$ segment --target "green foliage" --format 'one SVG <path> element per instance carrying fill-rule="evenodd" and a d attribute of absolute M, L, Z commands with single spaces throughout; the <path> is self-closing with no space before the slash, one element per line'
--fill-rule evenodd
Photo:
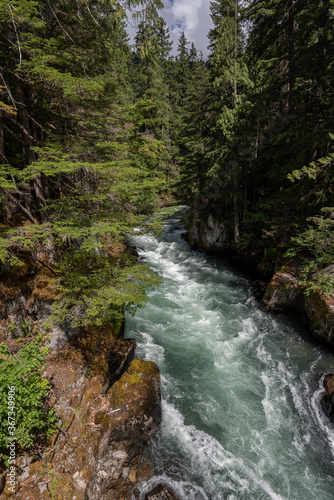
<path fill-rule="evenodd" d="M 304 178 L 316 180 L 320 174 L 326 174 L 331 177 L 331 171 L 332 165 L 334 158 L 334 152 L 326 157 L 320 158 L 306 166 L 303 166 L 303 168 L 298 170 L 294 170 L 291 174 L 288 175 L 288 179 L 293 182 L 298 181 Z"/>
<path fill-rule="evenodd" d="M 111 254 L 107 247 L 118 244 L 134 227 L 139 226 L 157 209 L 159 196 L 174 189 L 199 210 L 214 214 L 234 233 L 235 244 L 245 248 L 252 244 L 272 249 L 278 243 L 288 241 L 293 223 L 301 223 L 313 216 L 313 226 L 295 235 L 292 246 L 312 256 L 307 275 L 332 263 L 331 217 L 314 217 L 322 206 L 332 206 L 333 122 L 333 2 L 268 0 L 213 0 L 210 6 L 213 26 L 209 34 L 211 54 L 206 62 L 182 33 L 175 58 L 170 56 L 171 45 L 169 31 L 159 13 L 161 0 L 132 0 L 128 1 L 56 0 L 52 2 L 14 0 L 0 3 L 2 24 L 0 54 L 4 62 L 0 90 L 1 127 L 0 160 L 3 165 L 0 175 L 0 196 L 5 208 L 4 223 L 0 229 L 0 262 L 19 267 L 22 250 L 34 252 L 44 244 L 53 246 L 57 253 L 58 267 L 53 268 L 60 294 L 55 306 L 55 318 L 71 325 L 89 325 L 106 319 L 125 304 L 133 309 L 146 299 L 144 289 L 155 281 L 145 268 L 137 268 L 127 256 Z M 125 25 L 126 15 L 133 10 L 137 31 L 132 55 L 128 43 Z M 31 224 L 17 230 L 12 226 L 26 217 Z"/>
<path fill-rule="evenodd" d="M 135 258 L 127 254 L 123 254 L 113 257 L 103 253 L 96 255 L 96 250 L 82 248 L 69 250 L 63 253 L 61 262 L 57 270 L 59 278 L 55 280 L 58 284 L 57 288 L 61 294 L 53 304 L 53 313 L 45 325 L 49 327 L 55 322 L 66 324 L 72 328 L 82 326 L 101 325 L 106 322 L 114 320 L 125 309 L 133 313 L 140 307 L 142 307 L 147 299 L 146 291 L 150 287 L 160 284 L 161 280 L 146 266 L 137 264 Z"/>
<path fill-rule="evenodd" d="M 44 413 L 42 407 L 50 387 L 49 382 L 40 375 L 44 368 L 47 349 L 43 346 L 44 338 L 38 337 L 22 347 L 17 353 L 13 354 L 4 343 L 0 343 L 0 458 L 6 462 L 9 456 L 8 443 L 15 441 L 16 447 L 25 448 L 32 447 L 37 438 L 45 436 L 49 437 L 56 429 L 56 416 L 53 410 Z M 15 416 L 11 414 L 15 421 L 15 428 L 14 437 L 11 433 L 8 415 L 9 411 L 15 412 Z M 9 398 L 10 388 L 14 388 L 10 394 L 15 394 Z M 9 403 L 13 407 L 12 411 L 8 407 Z"/>
<path fill-rule="evenodd" d="M 320 210 L 325 214 L 309 218 L 308 221 L 314 224 L 303 231 L 300 231 L 297 236 L 291 239 L 291 246 L 285 254 L 285 257 L 301 259 L 303 269 L 300 278 L 301 283 L 306 284 L 309 292 L 316 287 L 327 293 L 333 293 L 334 289 L 334 207 L 325 207 Z"/>

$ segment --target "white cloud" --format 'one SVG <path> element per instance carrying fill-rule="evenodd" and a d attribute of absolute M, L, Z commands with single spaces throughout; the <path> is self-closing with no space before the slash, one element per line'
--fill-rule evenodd
<path fill-rule="evenodd" d="M 209 10 L 210 0 L 165 0 L 165 8 L 161 10 L 160 14 L 163 18 L 170 29 L 171 40 L 173 43 L 173 54 L 176 55 L 179 36 L 184 31 L 187 38 L 191 43 L 192 41 L 199 52 L 201 49 L 205 57 L 208 53 L 207 47 L 208 43 L 207 35 L 212 26 L 212 23 Z M 128 30 L 132 43 L 136 29 L 129 26 Z"/>
<path fill-rule="evenodd" d="M 173 52 L 176 55 L 178 39 L 182 32 L 184 31 L 187 38 L 190 42 L 193 42 L 198 50 L 202 50 L 204 55 L 208 53 L 207 49 L 208 43 L 207 35 L 212 25 L 209 9 L 210 4 L 210 0 L 168 0 L 165 3 L 165 8 L 161 11 L 161 15 L 165 20 L 170 29 L 171 35 L 171 39 L 174 45 Z"/>

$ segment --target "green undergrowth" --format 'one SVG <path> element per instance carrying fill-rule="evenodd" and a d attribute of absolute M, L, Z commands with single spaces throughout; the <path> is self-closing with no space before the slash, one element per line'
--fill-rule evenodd
<path fill-rule="evenodd" d="M 308 294 L 312 291 L 318 290 L 327 294 L 333 294 L 334 286 L 334 207 L 325 207 L 321 209 L 321 214 L 307 219 L 309 224 L 307 228 L 299 230 L 297 235 L 291 238 L 289 249 L 285 253 L 284 257 L 289 258 L 298 259 L 302 270 L 299 277 L 299 282 L 306 286 L 305 293 Z"/>
<path fill-rule="evenodd" d="M 46 403 L 48 393 L 51 388 L 50 383 L 42 375 L 48 350 L 45 346 L 45 337 L 39 336 L 24 345 L 18 352 L 12 352 L 5 343 L 0 343 L 0 461 L 8 465 L 10 456 L 8 445 L 15 442 L 15 452 L 17 457 L 19 450 L 32 448 L 39 440 L 50 437 L 56 430 L 57 416 L 53 409 L 49 409 Z"/>

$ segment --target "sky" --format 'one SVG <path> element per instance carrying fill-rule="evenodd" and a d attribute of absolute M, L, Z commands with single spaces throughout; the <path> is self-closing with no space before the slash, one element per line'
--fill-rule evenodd
<path fill-rule="evenodd" d="M 184 31 L 186 36 L 189 41 L 194 43 L 197 50 L 202 50 L 204 56 L 208 55 L 208 40 L 207 35 L 212 26 L 209 9 L 210 0 L 164 0 L 165 8 L 161 11 L 161 15 L 170 29 L 171 39 L 173 42 L 173 54 L 175 55 L 180 34 Z"/>
<path fill-rule="evenodd" d="M 208 43 L 207 35 L 212 25 L 209 9 L 210 0 L 164 0 L 165 8 L 160 11 L 160 15 L 165 21 L 170 30 L 170 38 L 173 43 L 173 49 L 172 54 L 176 56 L 179 37 L 184 30 L 186 36 L 189 41 L 194 43 L 198 51 L 202 50 L 204 56 L 208 55 Z M 135 33 L 135 29 L 130 27 L 128 31 L 132 41 Z"/>

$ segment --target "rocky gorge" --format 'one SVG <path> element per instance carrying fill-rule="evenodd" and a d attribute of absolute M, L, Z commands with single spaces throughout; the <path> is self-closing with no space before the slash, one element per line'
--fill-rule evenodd
<path fill-rule="evenodd" d="M 99 327 L 73 329 L 58 325 L 52 328 L 48 337 L 49 350 L 42 376 L 50 382 L 50 390 L 43 404 L 44 412 L 54 409 L 58 412 L 57 429 L 49 441 L 37 440 L 33 448 L 19 451 L 17 459 L 17 489 L 15 497 L 23 499 L 48 498 L 143 500 L 159 500 L 223 498 L 230 492 L 241 498 L 246 484 L 249 498 L 255 498 L 266 492 L 272 498 L 280 488 L 282 473 L 288 482 L 280 498 L 291 498 L 286 492 L 293 490 L 292 499 L 302 491 L 312 492 L 321 490 L 319 498 L 327 500 L 331 481 L 323 478 L 314 454 L 330 424 L 317 431 L 311 421 L 314 416 L 322 423 L 317 397 L 322 392 L 321 408 L 331 420 L 333 409 L 333 377 L 328 369 L 330 358 L 299 338 L 284 319 L 275 320 L 273 315 L 261 309 L 253 298 L 248 284 L 222 262 L 203 253 L 193 252 L 184 241 L 185 230 L 179 220 L 172 217 L 168 220 L 162 237 L 138 235 L 132 239 L 138 250 L 139 263 L 145 260 L 163 279 L 163 283 L 149 292 L 150 301 L 133 317 L 123 316 Z M 1 295 L 2 302 L 1 339 L 14 354 L 41 330 L 58 292 L 54 284 L 50 256 L 44 251 L 29 257 L 19 274 L 3 268 Z M 295 471 L 291 477 L 276 467 L 276 452 L 282 461 Z M 305 459 L 317 480 L 302 481 L 302 471 Z M 274 464 L 270 474 L 263 481 L 257 472 L 264 462 Z M 322 365 L 327 367 L 323 377 L 324 390 L 315 392 Z M 2 497 L 10 498 L 4 469 L 1 484 Z M 136 253 L 125 246 L 111 251 Z M 240 407 L 238 394 L 243 394 L 247 401 Z M 302 432 L 296 419 L 300 411 L 303 428 Z M 294 282 L 296 304 L 299 285 Z M 260 447 L 254 449 L 254 435 Z M 324 466 L 327 455 L 322 459 L 320 468 Z M 292 277 L 283 277 L 289 285 Z M 213 217 L 209 225 L 216 227 Z"/>
<path fill-rule="evenodd" d="M 15 498 L 24 500 L 47 499 L 102 499 L 127 500 L 140 498 L 138 485 L 153 476 L 152 463 L 142 458 L 143 452 L 159 427 L 161 419 L 160 373 L 155 363 L 134 358 L 136 343 L 134 339 L 123 339 L 124 317 L 99 327 L 87 329 L 73 329 L 55 325 L 48 333 L 48 353 L 42 377 L 48 381 L 51 388 L 43 406 L 46 413 L 52 408 L 58 414 L 57 430 L 49 441 L 39 440 L 33 448 L 19 450 L 16 462 L 16 487 Z M 58 292 L 52 279 L 52 257 L 45 248 L 35 254 L 27 252 L 24 266 L 18 269 L 1 268 L 0 298 L 1 318 L 0 341 L 6 344 L 11 353 L 15 354 L 39 332 L 43 330 L 43 324 L 50 314 L 52 305 Z M 0 492 L 1 498 L 12 498 L 12 493 L 6 480 L 6 469 L 1 472 Z M 145 496 L 150 499 L 173 498 L 171 491 L 164 497 L 164 485 Z M 125 246 L 117 251 L 127 251 Z"/>
<path fill-rule="evenodd" d="M 205 215 L 199 213 L 195 208 L 190 208 L 185 215 L 185 220 L 187 228 L 186 238 L 191 248 L 206 252 L 229 256 L 231 264 L 242 270 L 246 276 L 250 277 L 254 294 L 266 310 L 275 313 L 292 311 L 297 314 L 300 321 L 307 328 L 314 340 L 322 342 L 332 350 L 334 346 L 334 300 L 332 295 L 324 293 L 315 287 L 311 291 L 299 280 L 301 272 L 299 263 L 292 259 L 284 259 L 282 249 L 280 249 L 270 258 L 266 249 L 251 246 L 241 251 L 237 249 L 233 239 L 233 233 L 217 218 L 210 214 Z M 331 405 L 322 404 L 326 406 L 328 415 L 333 421 L 334 415 L 334 410 Z M 324 384 L 324 401 L 332 394 L 326 385 L 326 378 Z M 319 273 L 332 272 L 332 268 L 325 268 Z"/>

